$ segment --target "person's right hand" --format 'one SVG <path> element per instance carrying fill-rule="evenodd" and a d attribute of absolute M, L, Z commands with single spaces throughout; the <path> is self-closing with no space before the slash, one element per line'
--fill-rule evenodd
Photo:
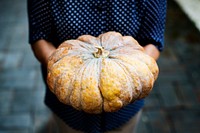
<path fill-rule="evenodd" d="M 153 58 L 157 61 L 160 55 L 160 54 L 159 50 L 154 46 L 156 45 L 150 44 L 146 44 L 148 45 L 144 46 L 144 50 L 146 54 L 147 54 Z"/>
<path fill-rule="evenodd" d="M 38 40 L 38 41 L 31 45 L 33 52 L 35 56 L 41 64 L 47 67 L 48 59 L 51 55 L 56 49 L 54 45 L 51 43 L 45 40 Z"/>

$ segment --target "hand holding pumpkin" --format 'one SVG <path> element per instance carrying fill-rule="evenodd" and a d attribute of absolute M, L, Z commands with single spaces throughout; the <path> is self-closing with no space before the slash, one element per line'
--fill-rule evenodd
<path fill-rule="evenodd" d="M 58 48 L 50 57 L 48 63 L 48 73 L 47 82 L 51 91 L 56 95 L 59 100 L 65 104 L 70 105 L 79 110 L 82 110 L 89 113 L 101 113 L 102 111 L 111 112 L 116 111 L 128 104 L 137 100 L 145 97 L 149 94 L 158 75 L 158 67 L 155 60 L 151 57 L 144 53 L 144 48 L 140 46 L 136 40 L 129 36 L 123 36 L 119 33 L 115 32 L 108 32 L 96 37 L 98 38 L 88 35 L 84 35 L 75 40 L 69 40 L 62 43 Z"/>
<path fill-rule="evenodd" d="M 39 40 L 32 45 L 31 46 L 32 49 L 36 58 L 38 59 L 43 66 L 47 66 L 48 60 L 48 59 L 51 55 L 51 54 L 55 52 L 56 49 L 53 45 L 53 44 L 45 40 Z"/>
<path fill-rule="evenodd" d="M 158 59 L 160 54 L 159 50 L 154 46 L 156 45 L 151 44 L 147 44 L 149 45 L 144 46 L 144 52 L 156 60 Z"/>

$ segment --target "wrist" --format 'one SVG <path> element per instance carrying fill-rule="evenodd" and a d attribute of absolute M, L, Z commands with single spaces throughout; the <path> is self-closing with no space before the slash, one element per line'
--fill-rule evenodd
<path fill-rule="evenodd" d="M 33 50 L 35 56 L 42 65 L 47 66 L 47 64 L 48 60 L 51 55 L 56 49 L 53 45 L 53 44 L 44 40 L 40 40 L 35 43 L 30 46 L 32 46 L 32 50 Z"/>
<path fill-rule="evenodd" d="M 144 52 L 156 60 L 158 59 L 160 55 L 160 51 L 156 48 L 156 46 L 152 44 L 147 44 L 149 45 L 144 46 Z"/>

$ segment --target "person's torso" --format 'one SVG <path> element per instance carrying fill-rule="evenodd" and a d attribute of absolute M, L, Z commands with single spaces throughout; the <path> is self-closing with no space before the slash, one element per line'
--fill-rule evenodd
<path fill-rule="evenodd" d="M 75 39 L 79 36 L 85 34 L 89 34 L 94 36 L 98 36 L 100 34 L 104 32 L 111 31 L 115 31 L 119 32 L 123 35 L 130 35 L 137 38 L 137 34 L 140 28 L 143 12 L 142 11 L 143 0 L 137 1 L 139 0 L 86 0 L 88 1 L 83 0 L 77 1 L 79 0 L 59 0 L 61 1 L 52 0 L 50 4 L 51 9 L 52 21 L 54 27 L 53 32 L 54 37 L 58 38 L 57 43 L 60 43 L 68 39 Z"/>

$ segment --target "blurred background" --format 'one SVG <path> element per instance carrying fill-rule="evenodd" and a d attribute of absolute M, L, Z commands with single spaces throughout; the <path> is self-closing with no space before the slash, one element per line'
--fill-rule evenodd
<path fill-rule="evenodd" d="M 138 127 L 138 133 L 200 133 L 200 30 L 198 22 L 200 15 L 199 9 L 200 4 L 200 0 L 168 0 L 168 5 L 165 38 L 165 48 L 158 62 L 160 69 L 160 75 L 151 94 L 146 99 L 146 104 L 143 110 L 143 114 Z M 48 132 L 49 120 L 51 114 L 49 110 L 43 103 L 44 93 L 45 88 L 41 77 L 39 64 L 34 57 L 28 42 L 28 26 L 26 0 L 1 0 L 0 3 L 0 133 L 44 133 Z"/>

